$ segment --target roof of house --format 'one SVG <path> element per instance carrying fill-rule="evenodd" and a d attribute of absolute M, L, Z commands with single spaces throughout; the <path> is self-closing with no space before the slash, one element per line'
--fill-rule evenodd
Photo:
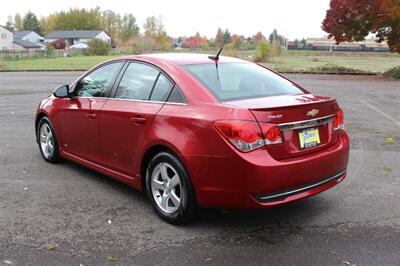
<path fill-rule="evenodd" d="M 17 31 L 13 33 L 14 40 L 15 39 L 21 39 L 32 32 L 33 31 Z"/>
<path fill-rule="evenodd" d="M 50 33 L 47 35 L 47 39 L 53 39 L 72 38 L 94 38 L 102 32 L 104 31 L 98 30 L 89 31 L 85 30 L 78 30 L 76 31 L 54 31 Z"/>
<path fill-rule="evenodd" d="M 21 46 L 25 48 L 40 48 L 43 47 L 35 43 L 32 43 L 32 42 L 20 39 L 14 39 L 13 42 L 14 43 Z"/>
<path fill-rule="evenodd" d="M 1 25 L 0 26 L 2 28 L 3 28 L 8 31 L 12 33 L 12 32 L 5 27 Z"/>

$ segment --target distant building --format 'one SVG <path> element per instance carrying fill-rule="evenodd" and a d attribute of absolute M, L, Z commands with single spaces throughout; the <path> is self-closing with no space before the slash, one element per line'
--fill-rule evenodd
<path fill-rule="evenodd" d="M 44 38 L 35 32 L 31 31 L 16 31 L 18 32 L 14 32 L 13 37 L 14 38 L 13 45 L 13 50 L 30 50 L 45 49 Z"/>
<path fill-rule="evenodd" d="M 111 37 L 105 32 L 100 30 L 96 31 L 77 30 L 75 31 L 54 31 L 48 34 L 46 38 L 47 43 L 48 42 L 52 42 L 59 39 L 64 39 L 68 47 L 82 43 L 85 44 L 89 41 L 93 39 L 99 39 L 104 41 L 110 44 L 111 46 Z"/>
<path fill-rule="evenodd" d="M 289 42 L 288 49 L 291 50 L 307 50 L 330 51 L 367 51 L 382 52 L 386 52 L 390 50 L 386 42 L 378 43 L 377 44 L 376 39 L 372 38 L 367 39 L 363 41 L 357 42 L 343 42 L 337 45 L 335 39 L 321 38 L 307 38 L 305 46 L 301 45 L 297 45 L 293 42 Z"/>
<path fill-rule="evenodd" d="M 2 26 L 0 26 L 0 50 L 11 50 L 13 47 L 13 33 L 4 27 Z"/>

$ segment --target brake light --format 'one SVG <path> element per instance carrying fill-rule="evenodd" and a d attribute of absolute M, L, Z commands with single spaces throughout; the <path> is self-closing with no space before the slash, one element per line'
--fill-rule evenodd
<path fill-rule="evenodd" d="M 344 129 L 344 116 L 343 111 L 339 109 L 335 115 L 333 121 L 333 129 L 336 130 L 340 129 Z"/>
<path fill-rule="evenodd" d="M 263 133 L 266 145 L 283 143 L 282 142 L 282 137 L 280 128 L 278 126 L 265 123 L 260 123 L 261 128 Z"/>
<path fill-rule="evenodd" d="M 254 150 L 265 145 L 280 143 L 282 142 L 280 131 L 278 127 L 267 124 L 262 124 L 261 128 L 257 122 L 248 121 L 228 120 L 223 121 L 215 121 L 214 124 L 217 130 L 234 146 L 240 151 L 245 152 L 249 152 Z"/>

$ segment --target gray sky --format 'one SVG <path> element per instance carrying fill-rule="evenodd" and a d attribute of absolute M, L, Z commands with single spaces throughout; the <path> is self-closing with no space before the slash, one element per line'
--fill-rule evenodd
<path fill-rule="evenodd" d="M 153 15 L 162 16 L 168 34 L 174 37 L 184 35 L 193 35 L 198 31 L 203 35 L 210 37 L 215 35 L 218 27 L 227 28 L 233 33 L 241 34 L 246 36 L 255 34 L 258 30 L 267 36 L 275 27 L 280 34 L 287 36 L 291 39 L 306 37 L 319 37 L 325 35 L 321 28 L 321 23 L 329 6 L 329 0 L 281 0 L 277 1 L 267 0 L 248 0 L 244 1 L 212 0 L 183 1 L 173 0 L 142 0 L 138 1 L 132 0 L 48 0 L 0 0 L 0 24 L 5 25 L 8 15 L 13 15 L 18 12 L 22 15 L 30 10 L 39 17 L 56 11 L 67 10 L 71 7 L 84 8 L 92 8 L 98 6 L 103 10 L 110 9 L 121 14 L 129 12 L 134 14 L 141 28 L 145 18 Z"/>

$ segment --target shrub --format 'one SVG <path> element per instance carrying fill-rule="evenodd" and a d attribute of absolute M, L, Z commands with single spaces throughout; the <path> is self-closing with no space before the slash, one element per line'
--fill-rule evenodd
<path fill-rule="evenodd" d="M 58 39 L 52 42 L 51 43 L 52 46 L 56 49 L 65 49 L 66 47 L 66 43 L 64 39 Z"/>
<path fill-rule="evenodd" d="M 400 80 L 400 66 L 396 67 L 395 67 L 387 71 L 383 74 L 385 78 L 397 80 Z"/>
<path fill-rule="evenodd" d="M 49 57 L 53 56 L 55 51 L 55 47 L 50 43 L 47 43 L 45 49 L 46 55 Z"/>
<path fill-rule="evenodd" d="M 253 57 L 255 62 L 266 62 L 271 58 L 272 52 L 271 45 L 265 41 L 260 41 L 257 46 L 257 48 Z"/>
<path fill-rule="evenodd" d="M 87 51 L 88 55 L 107 55 L 110 53 L 111 49 L 110 44 L 106 42 L 99 39 L 93 39 L 89 41 L 88 42 L 88 49 Z"/>
<path fill-rule="evenodd" d="M 371 73 L 366 71 L 357 69 L 340 66 L 339 66 L 332 64 L 325 64 L 327 65 L 316 67 L 310 68 L 306 71 L 309 72 L 321 73 L 330 74 L 371 74 Z"/>
<path fill-rule="evenodd" d="M 282 48 L 281 47 L 280 42 L 277 41 L 273 43 L 272 46 L 272 52 L 273 56 L 280 56 L 282 52 Z"/>
<path fill-rule="evenodd" d="M 228 44 L 226 44 L 224 48 L 223 55 L 232 57 L 236 57 L 239 58 L 239 55 L 237 51 L 234 46 L 234 44 L 230 43 Z"/>
<path fill-rule="evenodd" d="M 133 40 L 132 51 L 133 54 L 141 54 L 149 52 L 153 52 L 153 51 L 155 48 L 156 44 L 153 38 L 149 37 L 138 37 Z"/>

